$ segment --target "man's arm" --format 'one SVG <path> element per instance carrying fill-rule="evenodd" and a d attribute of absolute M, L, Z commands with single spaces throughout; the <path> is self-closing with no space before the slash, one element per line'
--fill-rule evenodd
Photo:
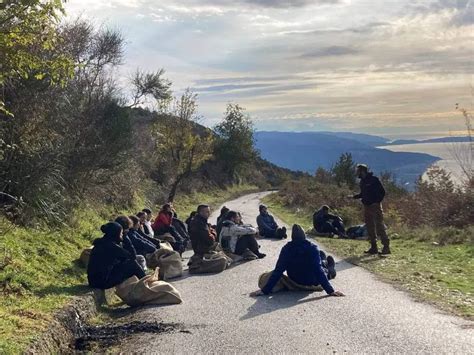
<path fill-rule="evenodd" d="M 272 292 L 273 288 L 280 279 L 285 271 L 287 267 L 288 261 L 288 257 L 286 252 L 286 248 L 284 247 L 280 253 L 276 266 L 272 273 L 272 274 L 267 283 L 262 289 L 263 294 L 268 294 Z"/>
<path fill-rule="evenodd" d="M 326 292 L 327 294 L 331 294 L 335 292 L 328 279 L 326 274 L 323 269 L 321 264 L 321 260 L 319 250 L 315 245 L 313 248 L 313 256 L 315 261 L 316 275 L 319 283 L 323 288 Z"/>
<path fill-rule="evenodd" d="M 239 237 L 245 235 L 252 235 L 256 233 L 257 231 L 254 227 L 247 225 L 234 225 L 233 228 L 233 232 L 235 235 Z"/>
<path fill-rule="evenodd" d="M 266 231 L 267 230 L 272 230 L 272 228 L 264 221 L 262 216 L 258 216 L 257 218 L 257 222 L 259 229 Z"/>

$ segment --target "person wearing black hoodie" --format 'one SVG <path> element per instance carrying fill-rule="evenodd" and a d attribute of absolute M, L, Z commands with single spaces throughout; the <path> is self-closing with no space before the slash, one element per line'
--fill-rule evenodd
<path fill-rule="evenodd" d="M 122 235 L 123 231 L 121 225 L 115 222 L 109 222 L 101 227 L 101 231 L 105 234 L 102 238 L 96 239 L 93 243 L 94 246 L 91 252 L 87 270 L 88 280 L 89 286 L 93 288 L 106 289 L 113 287 L 121 283 L 130 277 L 135 276 L 140 279 L 145 276 L 145 273 L 136 260 L 135 256 L 121 246 L 123 240 Z"/>
<path fill-rule="evenodd" d="M 336 275 L 334 259 L 328 255 L 327 260 L 321 261 L 325 256 L 316 245 L 307 240 L 304 232 L 300 225 L 294 224 L 292 228 L 292 240 L 285 245 L 282 249 L 275 268 L 266 282 L 262 287 L 260 291 L 253 292 L 251 296 L 259 296 L 265 294 L 270 294 L 282 277 L 296 288 L 310 290 L 319 284 L 326 292 L 329 296 L 344 296 L 343 293 L 334 290 L 328 279 L 333 279 Z M 287 276 L 283 274 L 286 270 Z"/>
<path fill-rule="evenodd" d="M 377 234 L 380 238 L 383 246 L 381 253 L 382 255 L 391 254 L 390 245 L 390 241 L 387 235 L 383 217 L 382 202 L 385 196 L 385 190 L 379 179 L 373 175 L 373 173 L 368 171 L 367 165 L 362 164 L 358 164 L 356 170 L 357 175 L 360 180 L 360 193 L 353 196 L 354 199 L 361 199 L 364 209 L 364 218 L 370 243 L 370 248 L 364 253 L 371 254 L 378 254 L 377 239 Z"/>

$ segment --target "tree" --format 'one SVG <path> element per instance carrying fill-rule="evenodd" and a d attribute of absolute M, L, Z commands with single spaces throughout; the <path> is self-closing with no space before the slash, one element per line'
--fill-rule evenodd
<path fill-rule="evenodd" d="M 343 153 L 340 157 L 338 161 L 331 169 L 331 173 L 332 173 L 336 182 L 339 186 L 343 184 L 347 184 L 352 189 L 356 184 L 355 168 L 355 164 L 353 161 L 351 153 Z"/>
<path fill-rule="evenodd" d="M 240 171 L 247 165 L 253 162 L 258 155 L 254 147 L 253 130 L 253 123 L 249 116 L 244 114 L 244 108 L 236 104 L 228 103 L 223 121 L 215 126 L 214 130 L 218 136 L 215 148 L 215 154 L 217 159 L 223 162 L 225 171 L 231 176 Z"/>
<path fill-rule="evenodd" d="M 143 104 L 145 99 L 150 96 L 158 103 L 163 102 L 166 104 L 171 97 L 170 86 L 171 88 L 171 81 L 163 78 L 165 71 L 161 69 L 155 72 L 146 73 L 138 69 L 132 78 L 132 82 L 134 89 L 132 96 L 132 102 L 128 107 L 134 107 Z"/>
<path fill-rule="evenodd" d="M 470 112 L 466 109 L 461 107 L 456 103 L 456 109 L 462 113 L 465 123 L 468 140 L 468 144 L 469 145 L 465 146 L 461 143 L 457 145 L 453 144 L 451 147 L 451 154 L 458 164 L 464 176 L 465 181 L 467 189 L 471 189 L 474 188 L 474 137 L 472 112 Z"/>
<path fill-rule="evenodd" d="M 332 183 L 333 179 L 332 173 L 322 167 L 318 167 L 316 170 L 315 174 L 315 178 L 317 182 L 321 183 L 328 184 Z"/>
<path fill-rule="evenodd" d="M 73 76 L 74 64 L 69 56 L 64 53 L 55 51 L 61 39 L 58 35 L 57 28 L 63 9 L 61 0 L 8 0 L 0 4 L 0 50 L 1 56 L 0 87 L 9 86 L 9 81 L 19 79 L 27 79 L 31 77 L 41 80 L 47 78 L 50 84 L 62 83 L 68 77 Z M 0 113 L 12 116 L 14 114 L 7 109 L 3 96 L 0 100 Z"/>
<path fill-rule="evenodd" d="M 168 198 L 168 202 L 173 202 L 178 188 L 182 181 L 198 168 L 206 161 L 212 157 L 213 140 L 212 131 L 198 128 L 197 123 L 200 119 L 197 115 L 197 95 L 187 89 L 180 98 L 175 100 L 173 109 L 170 113 L 162 115 L 153 127 L 153 133 L 156 138 L 159 153 L 163 158 L 163 162 L 168 165 L 169 177 L 171 182 Z"/>

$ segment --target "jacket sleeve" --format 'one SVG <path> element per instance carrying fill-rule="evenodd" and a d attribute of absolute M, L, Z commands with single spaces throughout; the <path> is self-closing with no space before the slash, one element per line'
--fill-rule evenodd
<path fill-rule="evenodd" d="M 283 274 L 286 270 L 288 263 L 288 259 L 287 250 L 284 246 L 282 250 L 283 251 L 281 251 L 275 268 L 272 273 L 272 274 L 267 283 L 263 288 L 262 291 L 263 293 L 268 294 L 272 292 L 272 290 L 278 281 L 279 281 Z"/>
<path fill-rule="evenodd" d="M 270 225 L 269 225 L 266 223 L 261 215 L 260 214 L 257 218 L 257 224 L 260 230 L 266 231 L 273 230 Z"/>
<path fill-rule="evenodd" d="M 271 225 L 272 229 L 277 229 L 278 227 L 278 225 L 275 220 L 273 216 L 270 215 L 271 219 Z"/>
<path fill-rule="evenodd" d="M 321 285 L 327 294 L 330 294 L 334 292 L 334 290 L 329 281 L 326 274 L 323 269 L 321 262 L 321 260 L 319 250 L 317 246 L 314 246 L 313 249 L 314 257 L 313 255 L 315 262 L 316 274 L 319 285 Z"/>
<path fill-rule="evenodd" d="M 375 178 L 374 181 L 374 188 L 376 201 L 374 202 L 382 202 L 385 196 L 385 190 L 381 182 L 378 178 Z"/>
<path fill-rule="evenodd" d="M 146 254 L 152 253 L 156 251 L 156 247 L 150 242 L 138 234 L 136 232 L 135 237 L 133 243 L 135 243 L 138 249 L 145 251 Z"/>
<path fill-rule="evenodd" d="M 123 249 L 124 249 L 130 254 L 130 258 L 136 258 L 136 251 L 130 239 L 127 235 L 124 235 L 123 238 L 123 243 L 122 241 Z"/>
<path fill-rule="evenodd" d="M 256 229 L 254 227 L 250 226 L 234 225 L 232 229 L 232 233 L 236 236 L 240 237 L 240 236 L 252 234 L 252 235 L 256 233 Z"/>

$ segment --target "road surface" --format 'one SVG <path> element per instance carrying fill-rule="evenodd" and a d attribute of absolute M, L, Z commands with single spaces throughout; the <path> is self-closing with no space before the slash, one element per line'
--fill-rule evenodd
<path fill-rule="evenodd" d="M 249 293 L 257 289 L 258 275 L 273 268 L 280 250 L 286 241 L 259 240 L 262 252 L 267 253 L 266 259 L 243 263 L 216 275 L 187 275 L 173 282 L 182 294 L 184 302 L 180 305 L 141 308 L 122 321 L 160 321 L 172 323 L 182 323 L 186 332 L 175 332 L 159 334 L 136 334 L 124 339 L 120 347 L 122 352 L 157 353 L 313 353 L 323 354 L 346 353 L 427 353 L 474 354 L 474 337 L 473 322 L 445 314 L 429 305 L 414 301 L 410 296 L 381 281 L 365 270 L 342 261 L 337 264 L 338 276 L 332 282 L 335 288 L 344 292 L 346 297 L 325 297 L 325 293 L 286 292 L 255 298 L 249 297 Z M 243 212 L 244 221 L 255 224 L 260 199 L 268 193 L 254 193 L 226 203 L 227 207 Z M 219 211 L 214 211 L 210 221 L 215 223 Z"/>

